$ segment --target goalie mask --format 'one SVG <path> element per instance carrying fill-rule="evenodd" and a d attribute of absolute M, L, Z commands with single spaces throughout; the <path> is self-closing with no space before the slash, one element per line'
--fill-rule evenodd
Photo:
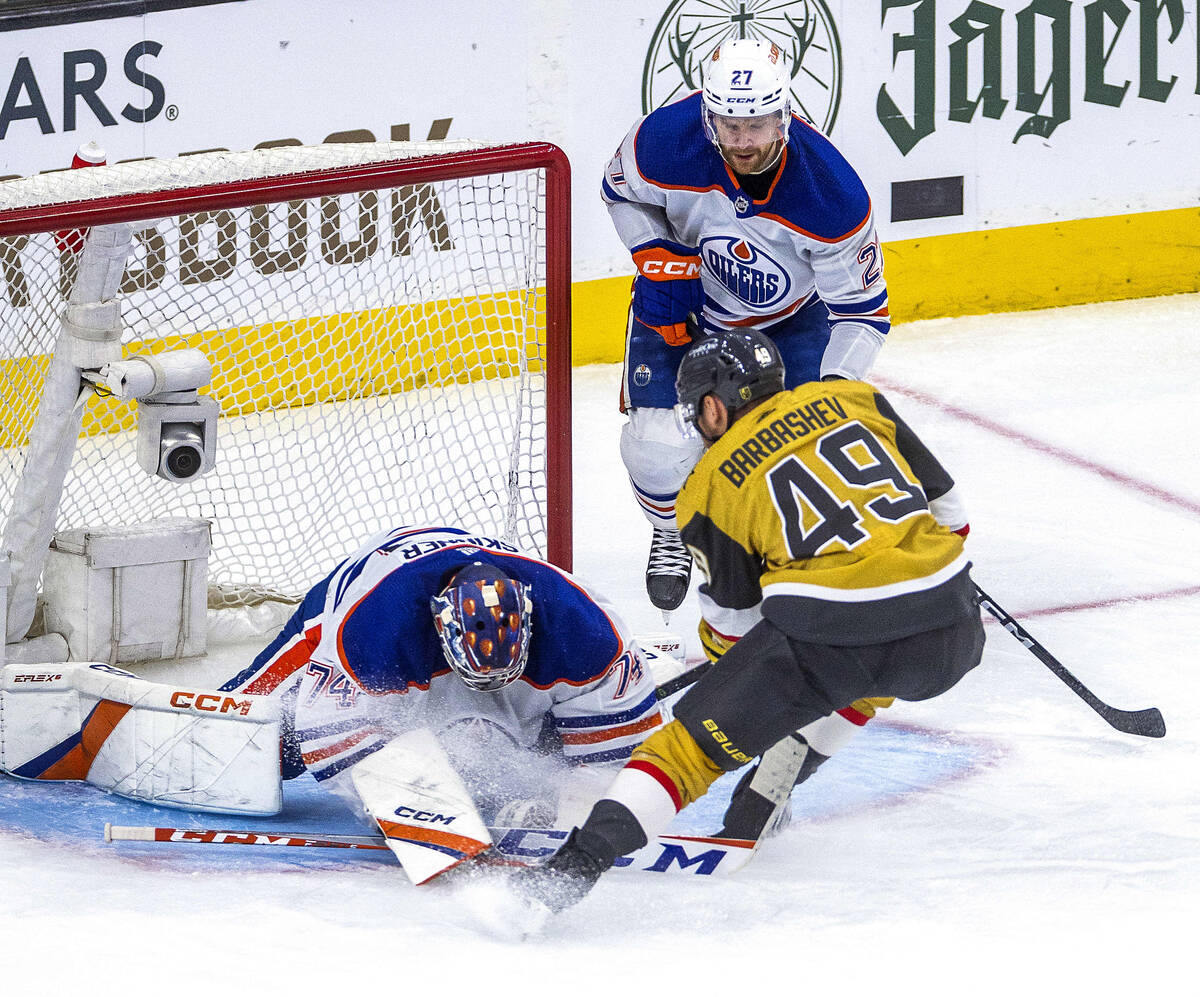
<path fill-rule="evenodd" d="M 474 562 L 456 573 L 441 592 L 430 600 L 434 621 L 446 661 L 467 686 L 478 691 L 495 691 L 515 680 L 523 673 L 527 663 L 532 621 L 531 586 L 505 576 L 494 566 L 480 562 Z"/>
<path fill-rule="evenodd" d="M 720 150 L 722 142 L 717 129 L 717 118 L 738 119 L 743 126 L 749 126 L 752 121 L 773 124 L 774 128 L 764 130 L 764 140 L 786 143 L 790 118 L 790 76 L 781 50 L 773 43 L 749 39 L 738 39 L 721 44 L 713 53 L 704 70 L 702 108 L 704 131 L 709 140 Z"/>
<path fill-rule="evenodd" d="M 700 341 L 687 352 L 681 360 L 676 379 L 677 404 L 675 410 L 677 424 L 685 437 L 694 438 L 700 434 L 695 424 L 704 395 L 712 394 L 719 398 L 731 413 L 758 399 L 781 390 L 784 385 L 785 367 L 776 344 L 764 334 L 752 329 L 717 333 Z"/>

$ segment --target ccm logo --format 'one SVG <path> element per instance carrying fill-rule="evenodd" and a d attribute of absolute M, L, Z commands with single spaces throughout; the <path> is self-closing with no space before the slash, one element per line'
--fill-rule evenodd
<path fill-rule="evenodd" d="M 38 682 L 49 682 L 56 681 L 62 678 L 62 674 L 50 673 L 28 673 L 14 675 L 13 683 Z"/>
<path fill-rule="evenodd" d="M 244 716 L 249 714 L 253 704 L 252 700 L 239 700 L 209 693 L 198 694 L 187 691 L 175 691 L 170 698 L 170 706 L 180 709 L 195 709 L 199 711 L 224 714 L 235 713 Z"/>
<path fill-rule="evenodd" d="M 419 810 L 405 806 L 400 806 L 394 812 L 396 816 L 415 821 L 450 824 L 455 820 L 455 816 L 449 816 L 429 811 Z"/>
<path fill-rule="evenodd" d="M 645 275 L 660 274 L 671 277 L 697 277 L 700 273 L 700 267 L 699 263 L 676 260 L 664 260 L 651 259 L 643 262 L 641 272 Z"/>

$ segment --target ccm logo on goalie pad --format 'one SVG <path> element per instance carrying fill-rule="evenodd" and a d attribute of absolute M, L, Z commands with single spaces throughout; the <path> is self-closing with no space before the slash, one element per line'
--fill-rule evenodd
<path fill-rule="evenodd" d="M 416 809 L 403 805 L 395 809 L 394 813 L 397 817 L 408 820 L 431 823 L 451 824 L 457 818 L 453 815 L 446 815 L 434 812 Z"/>
<path fill-rule="evenodd" d="M 240 700 L 227 696 L 222 696 L 210 693 L 198 693 L 182 690 L 173 692 L 170 698 L 170 705 L 178 709 L 193 709 L 204 712 L 224 714 L 235 713 L 242 716 L 248 716 L 253 706 L 253 700 L 246 699 Z"/>

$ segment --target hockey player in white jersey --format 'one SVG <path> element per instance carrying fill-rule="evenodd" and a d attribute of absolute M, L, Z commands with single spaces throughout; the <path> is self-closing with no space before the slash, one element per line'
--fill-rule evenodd
<path fill-rule="evenodd" d="M 642 738 L 662 725 L 655 685 L 628 630 L 605 599 L 573 576 L 502 541 L 450 527 L 398 528 L 373 538 L 310 591 L 277 638 L 246 669 L 223 686 L 223 690 L 285 697 L 284 777 L 289 779 L 307 771 L 319 782 L 350 796 L 349 772 L 401 734 L 419 727 L 434 732 L 468 785 L 484 820 L 495 823 L 529 823 L 531 807 L 549 823 L 556 803 L 534 754 L 537 750 L 574 765 L 625 761 Z"/>
<path fill-rule="evenodd" d="M 702 91 L 652 112 L 634 124 L 606 169 L 601 190 L 618 234 L 632 254 L 636 269 L 628 326 L 622 401 L 627 417 L 620 448 L 638 502 L 654 530 L 645 584 L 651 601 L 664 611 L 678 608 L 687 592 L 692 561 L 675 528 L 675 498 L 701 451 L 700 441 L 684 439 L 673 417 L 675 373 L 688 344 L 705 330 L 759 329 L 773 339 L 787 364 L 787 388 L 823 377 L 862 378 L 871 367 L 890 327 L 881 253 L 868 194 L 854 170 L 826 138 L 790 110 L 790 76 L 781 50 L 768 42 L 746 39 L 721 43 L 706 64 Z"/>

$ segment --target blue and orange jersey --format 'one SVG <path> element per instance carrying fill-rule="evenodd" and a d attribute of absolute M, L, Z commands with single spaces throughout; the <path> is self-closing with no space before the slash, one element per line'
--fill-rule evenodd
<path fill-rule="evenodd" d="M 405 729 L 421 725 L 438 732 L 466 719 L 484 719 L 504 729 L 519 746 L 534 747 L 548 724 L 555 729 L 569 761 L 592 762 L 623 759 L 661 721 L 654 684 L 625 625 L 605 599 L 574 576 L 503 541 L 450 527 L 400 528 L 375 537 L 313 588 L 277 639 L 226 688 L 270 694 L 296 688 L 295 730 L 306 767 L 319 780 L 337 775 Z M 465 687 L 445 661 L 433 623 L 430 600 L 458 570 L 475 561 L 484 561 L 529 586 L 534 607 L 528 664 L 522 677 L 497 692 L 480 692 Z"/>
<path fill-rule="evenodd" d="M 830 312 L 831 348 L 837 355 L 836 370 L 846 376 L 862 377 L 890 328 L 887 290 L 870 197 L 856 172 L 825 135 L 794 114 L 776 171 L 766 191 L 747 192 L 744 179 L 734 172 L 704 134 L 701 115 L 702 97 L 697 93 L 651 112 L 634 125 L 607 166 L 602 182 L 602 194 L 620 238 L 632 253 L 645 246 L 664 242 L 696 249 L 702 262 L 701 276 L 706 299 L 704 317 L 708 328 L 756 328 L 769 334 L 805 306 L 820 300 Z"/>

